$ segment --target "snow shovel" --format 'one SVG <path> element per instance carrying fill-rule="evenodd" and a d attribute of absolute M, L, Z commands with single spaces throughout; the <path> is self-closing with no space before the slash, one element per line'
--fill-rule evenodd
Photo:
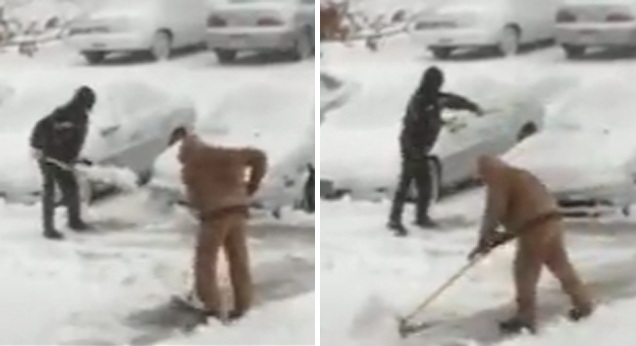
<path fill-rule="evenodd" d="M 53 164 L 63 170 L 83 176 L 83 178 L 91 181 L 95 181 L 116 186 L 118 188 L 124 191 L 134 191 L 137 187 L 136 183 L 137 179 L 133 173 L 124 169 L 115 167 L 102 167 L 98 170 L 94 169 L 79 169 L 69 164 L 50 157 L 38 157 L 41 159 Z"/>
<path fill-rule="evenodd" d="M 425 308 L 429 305 L 466 273 L 486 256 L 484 253 L 475 257 L 463 266 L 441 286 L 424 300 L 414 311 L 405 317 L 398 317 L 398 331 L 401 337 L 405 338 L 412 334 L 428 328 L 432 327 L 436 324 L 432 322 L 425 322 L 414 324 L 409 323 L 409 321 Z"/>

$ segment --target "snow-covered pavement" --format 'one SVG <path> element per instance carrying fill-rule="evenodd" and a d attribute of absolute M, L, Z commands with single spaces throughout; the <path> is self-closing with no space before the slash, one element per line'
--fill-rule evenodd
<path fill-rule="evenodd" d="M 636 276 L 632 273 L 636 260 L 636 221 L 633 217 L 613 216 L 597 221 L 570 221 L 566 223 L 568 248 L 582 276 L 590 285 L 600 305 L 593 317 L 576 325 L 564 318 L 569 304 L 553 278 L 547 273 L 542 280 L 539 299 L 542 328 L 538 336 L 523 335 L 504 340 L 497 330 L 497 322 L 512 312 L 513 288 L 511 280 L 512 245 L 499 249 L 472 270 L 417 317 L 415 321 L 439 321 L 434 327 L 405 339 L 398 337 L 396 315 L 406 315 L 466 263 L 468 253 L 475 244 L 483 203 L 483 189 L 473 189 L 444 199 L 433 208 L 432 216 L 442 225 L 440 230 L 421 230 L 411 225 L 412 209 L 405 209 L 404 220 L 412 232 L 409 238 L 395 238 L 385 227 L 390 206 L 388 201 L 345 200 L 321 203 L 320 247 L 321 287 L 321 343 L 329 345 L 390 345 L 463 346 L 492 345 L 531 345 L 542 346 L 611 344 L 630 346 L 634 339 L 632 310 L 636 304 Z M 349 47 L 338 44 L 323 44 L 321 68 L 358 83 L 363 89 L 366 84 L 376 86 L 383 80 L 390 89 L 395 80 L 410 79 L 416 85 L 425 68 L 435 64 L 443 69 L 451 92 L 456 81 L 476 76 L 513 83 L 522 87 L 544 80 L 558 81 L 561 87 L 545 91 L 543 98 L 547 107 L 546 126 L 561 122 L 559 109 L 565 96 L 582 86 L 613 85 L 617 88 L 633 88 L 636 74 L 636 59 L 632 56 L 616 56 L 605 52 L 579 61 L 567 61 L 557 47 L 532 50 L 510 59 L 471 56 L 442 61 L 433 60 L 425 50 L 414 46 L 404 37 L 384 41 L 379 51 L 374 53 L 364 49 L 362 42 Z M 630 120 L 611 118 L 612 96 L 607 88 L 599 87 L 598 93 L 608 92 L 606 96 L 608 113 L 602 114 L 592 112 L 580 114 L 580 121 L 611 126 L 634 125 Z M 338 157 L 338 148 L 321 142 L 321 156 Z M 359 167 L 362 175 L 372 167 Z M 357 141 L 357 149 L 364 150 L 364 144 Z M 386 114 L 397 119 L 401 114 Z M 402 91 L 409 96 L 413 89 Z"/>
<path fill-rule="evenodd" d="M 143 189 L 93 206 L 86 211 L 88 219 L 99 229 L 91 234 L 76 234 L 64 228 L 64 209 L 59 210 L 58 225 L 68 238 L 65 242 L 50 242 L 41 237 L 40 206 L 7 205 L 0 201 L 0 271 L 3 275 L 0 303 L 0 344 L 152 344 L 156 343 L 189 344 L 311 344 L 314 338 L 314 217 L 287 213 L 283 222 L 257 216 L 251 221 L 249 242 L 255 286 L 256 305 L 250 314 L 230 328 L 213 322 L 185 336 L 180 333 L 192 325 L 192 317 L 175 314 L 167 304 L 171 295 L 184 293 L 191 288 L 191 262 L 194 226 L 188 213 L 157 204 Z M 228 93 L 235 93 L 248 85 L 268 83 L 288 83 L 313 93 L 315 61 L 295 63 L 272 61 L 263 63 L 249 57 L 229 66 L 218 66 L 211 52 L 196 52 L 177 56 L 174 60 L 159 64 L 136 60 L 118 60 L 99 66 L 87 66 L 78 55 L 54 44 L 46 46 L 32 59 L 7 51 L 0 54 L 0 81 L 25 85 L 69 81 L 89 84 L 95 80 L 132 80 L 141 81 L 193 99 L 199 114 L 209 114 Z M 21 174 L 4 170 L 1 174 Z M 28 143 L 15 143 L 22 147 Z"/>

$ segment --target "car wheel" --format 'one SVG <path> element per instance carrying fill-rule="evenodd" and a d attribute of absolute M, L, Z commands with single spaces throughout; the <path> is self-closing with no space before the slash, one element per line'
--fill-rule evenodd
<path fill-rule="evenodd" d="M 302 31 L 297 37 L 295 42 L 294 47 L 291 53 L 293 60 L 297 61 L 301 61 L 309 58 L 312 56 L 314 49 L 314 41 L 307 29 Z"/>
<path fill-rule="evenodd" d="M 172 52 L 172 38 L 169 32 L 165 31 L 160 31 L 154 37 L 150 52 L 152 56 L 155 61 L 164 61 L 170 59 Z"/>
<path fill-rule="evenodd" d="M 513 26 L 506 26 L 502 31 L 499 43 L 497 48 L 499 52 L 502 56 L 507 57 L 515 55 L 519 53 L 521 33 L 519 29 Z"/>
<path fill-rule="evenodd" d="M 430 50 L 433 55 L 436 59 L 445 59 L 449 58 L 452 53 L 453 49 L 448 47 L 438 47 L 434 48 L 430 48 Z"/>
<path fill-rule="evenodd" d="M 101 63 L 104 59 L 106 55 L 106 52 L 83 52 L 82 54 L 86 60 L 89 64 L 96 64 Z"/>
<path fill-rule="evenodd" d="M 441 171 L 439 163 L 434 159 L 428 159 L 428 166 L 429 172 L 431 179 L 431 190 L 430 203 L 432 204 L 436 202 L 440 199 L 442 190 L 441 183 Z M 417 201 L 418 193 L 415 183 L 413 182 L 409 188 L 408 197 L 411 201 Z"/>
<path fill-rule="evenodd" d="M 537 126 L 531 123 L 528 123 L 521 128 L 517 136 L 517 143 L 518 143 L 535 134 L 538 131 Z"/>
<path fill-rule="evenodd" d="M 585 46 L 564 45 L 562 47 L 565 52 L 566 58 L 571 59 L 578 58 L 584 55 L 586 50 Z"/>
<path fill-rule="evenodd" d="M 234 61 L 236 57 L 237 53 L 236 51 L 230 50 L 219 49 L 215 51 L 215 52 L 220 63 L 228 63 Z"/>

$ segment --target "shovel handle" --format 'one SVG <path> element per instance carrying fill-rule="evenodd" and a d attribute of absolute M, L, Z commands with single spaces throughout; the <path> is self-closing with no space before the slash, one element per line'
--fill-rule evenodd
<path fill-rule="evenodd" d="M 451 277 L 441 286 L 435 291 L 425 300 L 410 314 L 406 316 L 403 320 L 407 321 L 411 319 L 441 295 L 445 291 L 456 281 L 481 260 L 486 255 L 479 255 L 474 258 L 463 266 Z"/>

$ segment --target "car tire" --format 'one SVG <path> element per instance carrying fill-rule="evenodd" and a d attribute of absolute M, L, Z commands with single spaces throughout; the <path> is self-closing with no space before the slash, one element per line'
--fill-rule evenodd
<path fill-rule="evenodd" d="M 291 56 L 294 61 L 302 61 L 311 57 L 315 49 L 315 43 L 311 34 L 309 30 L 306 29 L 299 33 L 295 41 Z"/>
<path fill-rule="evenodd" d="M 434 48 L 430 48 L 430 50 L 434 57 L 441 60 L 449 58 L 453 51 L 453 49 L 448 47 L 436 47 Z"/>
<path fill-rule="evenodd" d="M 237 53 L 237 52 L 233 50 L 218 49 L 214 51 L 216 52 L 215 53 L 219 62 L 222 63 L 228 63 L 232 62 L 236 59 Z"/>
<path fill-rule="evenodd" d="M 107 52 L 82 52 L 82 54 L 87 62 L 90 64 L 97 64 L 101 63 L 105 59 L 106 53 Z"/>
<path fill-rule="evenodd" d="M 172 54 L 172 37 L 169 32 L 165 31 L 160 31 L 156 33 L 151 46 L 150 51 L 152 58 L 156 61 L 164 61 L 169 60 Z"/>
<path fill-rule="evenodd" d="M 497 46 L 497 49 L 500 55 L 504 57 L 508 57 L 516 55 L 519 53 L 520 46 L 521 30 L 514 26 L 510 25 L 503 28 L 499 42 Z"/>
<path fill-rule="evenodd" d="M 567 45 L 562 45 L 562 47 L 565 53 L 567 59 L 574 59 L 582 57 L 585 54 L 586 48 L 585 46 Z"/>
<path fill-rule="evenodd" d="M 517 143 L 521 142 L 531 136 L 537 133 L 538 131 L 536 125 L 532 123 L 528 123 L 523 126 L 520 130 L 517 135 Z"/>
<path fill-rule="evenodd" d="M 440 200 L 442 194 L 441 179 L 441 167 L 436 159 L 429 159 L 428 164 L 431 180 L 431 194 L 430 203 L 431 205 Z M 417 201 L 417 196 L 418 192 L 416 186 L 414 182 L 412 182 L 407 195 L 409 200 L 413 201 Z"/>

